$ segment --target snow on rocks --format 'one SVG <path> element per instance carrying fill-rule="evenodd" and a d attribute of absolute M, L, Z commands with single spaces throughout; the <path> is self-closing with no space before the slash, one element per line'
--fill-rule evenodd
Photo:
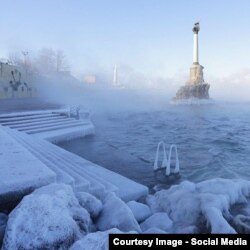
<path fill-rule="evenodd" d="M 237 227 L 238 231 L 241 233 L 250 234 L 250 217 L 242 214 L 240 214 L 235 217 L 233 223 L 234 221 L 234 223 Z"/>
<path fill-rule="evenodd" d="M 96 225 L 99 230 L 104 231 L 112 228 L 116 228 L 124 232 L 133 231 L 141 232 L 139 225 L 134 217 L 133 213 L 125 203 L 113 193 L 109 192 L 104 199 L 103 205 L 103 209 L 96 222 Z"/>
<path fill-rule="evenodd" d="M 152 215 L 152 213 L 149 207 L 146 205 L 145 204 L 134 201 L 129 201 L 127 204 L 128 206 L 131 210 L 134 215 L 135 218 L 139 223 L 143 221 L 148 218 L 148 217 Z"/>
<path fill-rule="evenodd" d="M 87 210 L 91 217 L 91 218 L 95 219 L 98 216 L 101 211 L 103 207 L 103 206 L 100 200 L 97 199 L 97 198 L 90 194 L 86 192 L 78 192 L 76 195 L 76 196 L 78 199 L 80 205 Z"/>
<path fill-rule="evenodd" d="M 67 249 L 77 240 L 84 235 L 89 232 L 91 225 L 91 220 L 87 211 L 80 206 L 72 190 L 71 186 L 62 184 L 52 184 L 36 190 L 32 194 L 25 196 L 18 206 L 10 213 L 3 242 L 3 250 L 12 249 Z"/>
<path fill-rule="evenodd" d="M 161 212 L 157 212 L 159 213 L 156 213 L 151 216 L 146 220 L 142 223 L 140 225 L 143 232 L 150 229 L 151 228 L 156 228 L 165 231 L 171 230 L 172 226 L 173 226 L 173 222 L 172 221 L 169 217 L 167 213 Z"/>
<path fill-rule="evenodd" d="M 123 233 L 123 232 L 115 228 L 102 232 L 99 231 L 94 233 L 91 233 L 87 235 L 82 239 L 74 243 L 74 245 L 69 249 L 72 250 L 99 250 L 97 249 L 107 250 L 109 249 L 108 244 L 108 238 L 109 234 L 119 234 Z M 137 233 L 135 232 L 130 232 L 133 233 Z"/>
<path fill-rule="evenodd" d="M 168 233 L 160 229 L 155 227 L 152 227 L 143 232 L 143 234 L 166 234 Z"/>
<path fill-rule="evenodd" d="M 7 224 L 8 216 L 6 214 L 2 213 L 0 213 L 0 246 L 1 246 L 5 232 L 6 224 Z"/>
<path fill-rule="evenodd" d="M 185 181 L 178 185 L 173 186 L 167 190 L 163 190 L 156 193 L 152 196 L 148 196 L 147 201 L 153 212 L 166 212 L 173 221 L 174 223 L 175 232 L 180 231 L 180 227 L 188 229 L 189 226 L 197 226 L 202 219 L 207 223 L 206 228 L 212 233 L 237 233 L 231 225 L 230 207 L 237 203 L 246 203 L 247 198 L 250 194 L 250 182 L 243 180 L 233 180 L 217 178 L 215 179 L 207 180 L 196 184 L 186 181 Z"/>
<path fill-rule="evenodd" d="M 198 233 L 198 228 L 194 225 L 184 227 L 183 228 L 181 224 L 180 226 L 176 227 L 175 233 L 180 234 L 194 234 Z"/>

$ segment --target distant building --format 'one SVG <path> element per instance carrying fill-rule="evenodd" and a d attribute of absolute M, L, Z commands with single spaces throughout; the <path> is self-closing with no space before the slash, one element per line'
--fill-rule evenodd
<path fill-rule="evenodd" d="M 0 99 L 13 98 L 22 98 L 29 97 L 33 96 L 35 91 L 33 87 L 27 82 L 27 78 L 26 74 L 25 69 L 17 66 L 10 63 L 6 60 L 1 59 L 0 64 Z"/>
<path fill-rule="evenodd" d="M 95 84 L 96 82 L 96 75 L 90 74 L 86 75 L 83 77 L 83 82 L 87 84 Z"/>

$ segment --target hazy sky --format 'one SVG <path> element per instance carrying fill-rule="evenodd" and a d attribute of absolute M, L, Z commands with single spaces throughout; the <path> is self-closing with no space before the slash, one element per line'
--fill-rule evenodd
<path fill-rule="evenodd" d="M 178 74 L 188 74 L 192 61 L 192 43 L 193 35 L 191 30 L 194 22 L 200 21 L 201 29 L 199 38 L 200 46 L 200 62 L 205 68 L 205 76 L 210 77 L 225 76 L 233 74 L 250 67 L 250 0 L 244 0 L 161 0 L 18 0 L 0 0 L 0 58 L 8 56 L 9 52 L 27 50 L 31 54 L 44 47 L 58 48 L 64 50 L 70 62 L 74 72 L 106 70 L 112 69 L 114 63 L 127 65 L 148 76 L 172 77 Z"/>

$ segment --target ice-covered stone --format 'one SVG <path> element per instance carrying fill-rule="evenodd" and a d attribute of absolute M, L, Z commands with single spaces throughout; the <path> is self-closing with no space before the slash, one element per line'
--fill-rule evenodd
<path fill-rule="evenodd" d="M 205 209 L 205 214 L 206 218 L 209 223 L 211 227 L 211 233 L 220 234 L 218 233 L 229 234 L 234 234 L 236 233 L 235 229 L 230 226 L 230 225 L 224 217 L 222 211 L 215 207 L 209 207 Z"/>
<path fill-rule="evenodd" d="M 180 227 L 182 228 L 191 229 L 190 226 L 195 226 L 198 232 L 200 222 L 206 222 L 206 231 L 213 233 L 236 233 L 236 230 L 232 227 L 230 209 L 233 205 L 239 203 L 245 205 L 250 194 L 250 182 L 245 180 L 232 180 L 218 178 L 214 179 L 208 180 L 196 184 L 186 181 L 185 181 L 178 185 L 173 186 L 167 190 L 163 190 L 156 193 L 152 196 L 148 196 L 147 201 L 153 212 L 166 212 L 173 221 L 174 223 L 175 232 L 181 232 Z M 244 222 L 248 221 L 248 219 L 244 217 Z"/>
<path fill-rule="evenodd" d="M 145 204 L 134 201 L 131 201 L 127 203 L 128 206 L 131 210 L 135 217 L 135 218 L 139 223 L 143 221 L 148 218 L 148 217 L 152 215 L 152 213 L 149 207 L 146 205 Z"/>
<path fill-rule="evenodd" d="M 181 225 L 178 225 L 178 226 L 175 232 L 173 233 L 180 234 L 194 234 L 198 233 L 198 230 L 196 226 L 194 225 L 187 226 L 183 225 L 185 226 Z"/>
<path fill-rule="evenodd" d="M 6 214 L 2 213 L 0 213 L 0 246 L 1 246 L 5 232 L 5 229 L 7 224 L 8 216 Z"/>
<path fill-rule="evenodd" d="M 167 213 L 161 212 L 157 212 L 159 213 L 156 213 L 151 216 L 146 220 L 142 223 L 140 225 L 143 232 L 151 228 L 157 228 L 164 231 L 168 231 L 172 229 L 173 223 L 171 219 L 169 217 Z"/>
<path fill-rule="evenodd" d="M 239 233 L 250 234 L 250 217 L 245 215 L 240 214 L 238 215 L 234 218 L 234 221 L 233 221 L 236 226 L 237 226 L 237 230 Z"/>
<path fill-rule="evenodd" d="M 198 219 L 200 211 L 199 208 L 199 197 L 197 196 L 195 184 L 187 181 L 185 181 L 178 185 L 172 186 L 170 189 L 157 192 L 154 196 L 148 196 L 147 201 L 154 213 L 155 212 L 166 212 L 174 222 L 184 225 L 194 225 Z"/>
<path fill-rule="evenodd" d="M 107 250 L 109 249 L 108 242 L 108 238 L 109 234 L 117 234 L 124 233 L 119 230 L 115 228 L 102 232 L 98 231 L 98 232 L 87 234 L 83 239 L 79 240 L 76 242 L 74 244 L 70 249 L 71 250 Z"/>
<path fill-rule="evenodd" d="M 210 85 L 206 83 L 201 83 L 199 84 L 187 85 L 181 86 L 181 88 L 177 91 L 176 96 L 174 99 L 175 100 L 179 100 L 193 98 L 205 99 L 209 99 L 209 91 Z"/>
<path fill-rule="evenodd" d="M 108 193 L 104 200 L 103 205 L 103 209 L 97 220 L 96 225 L 99 230 L 104 231 L 113 228 L 117 228 L 122 231 L 126 232 L 131 231 L 135 231 L 139 232 L 141 231 L 139 225 L 136 220 L 132 212 L 126 204 L 119 198 L 113 193 Z"/>
<path fill-rule="evenodd" d="M 80 205 L 88 211 L 90 215 L 93 219 L 97 217 L 101 211 L 103 207 L 101 201 L 92 195 L 86 192 L 78 192 L 76 195 L 76 196 L 78 199 Z"/>
<path fill-rule="evenodd" d="M 67 249 L 77 240 L 88 232 L 89 232 L 91 225 L 91 220 L 87 211 L 80 206 L 72 190 L 71 186 L 62 184 L 52 184 L 36 190 L 32 194 L 25 196 L 18 206 L 10 213 L 3 242 L 3 250 L 16 249 Z"/>
<path fill-rule="evenodd" d="M 150 228 L 143 232 L 145 234 L 166 234 L 168 233 L 158 228 L 154 227 L 153 227 L 151 228 Z"/>

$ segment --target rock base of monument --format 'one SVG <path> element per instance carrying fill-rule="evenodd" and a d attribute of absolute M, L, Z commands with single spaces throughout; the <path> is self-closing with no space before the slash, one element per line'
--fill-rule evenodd
<path fill-rule="evenodd" d="M 201 83 L 199 84 L 192 84 L 183 86 L 177 91 L 176 95 L 177 96 L 173 98 L 171 102 L 173 104 L 209 104 L 213 102 L 209 97 L 209 91 L 210 85 L 206 83 Z"/>
<path fill-rule="evenodd" d="M 209 99 L 209 91 L 210 85 L 206 83 L 202 83 L 200 84 L 186 85 L 181 87 L 178 91 L 177 90 L 176 96 L 174 99 L 180 100 L 181 99 L 197 98 L 200 99 Z"/>
<path fill-rule="evenodd" d="M 196 98 L 192 97 L 194 98 L 182 99 L 177 99 L 173 98 L 170 102 L 170 104 L 175 105 L 208 105 L 213 104 L 215 103 L 213 99 L 209 98 L 210 99 L 202 99 Z"/>

